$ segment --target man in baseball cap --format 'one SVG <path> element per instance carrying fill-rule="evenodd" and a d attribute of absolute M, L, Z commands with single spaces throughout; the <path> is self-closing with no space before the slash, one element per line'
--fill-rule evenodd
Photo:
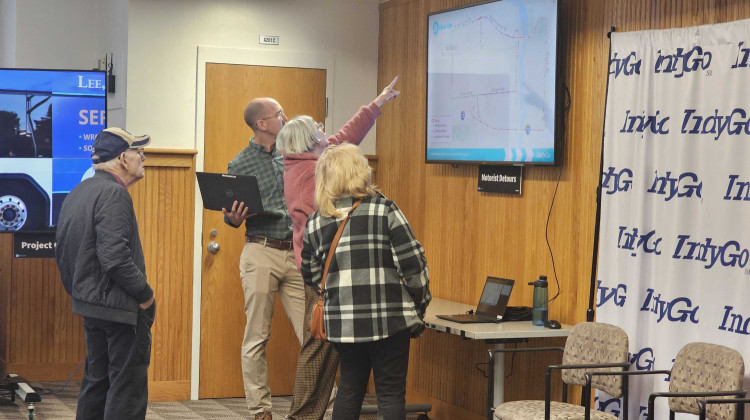
<path fill-rule="evenodd" d="M 132 147 L 136 149 L 144 147 L 150 143 L 150 136 L 146 135 L 136 136 L 120 128 L 112 127 L 101 131 L 95 140 L 92 153 L 92 159 L 94 164 L 98 163 L 105 162 L 119 155 Z"/>
<path fill-rule="evenodd" d="M 94 143 L 92 153 L 92 160 L 95 170 L 104 170 L 114 175 L 121 184 L 128 188 L 146 175 L 142 164 L 145 159 L 143 147 L 150 143 L 150 135 L 144 135 L 136 136 L 120 128 L 112 127 L 101 131 L 97 136 Z M 125 153 L 131 151 L 135 153 Z"/>
<path fill-rule="evenodd" d="M 131 196 L 127 189 L 144 177 L 144 146 L 150 143 L 149 135 L 135 136 L 120 128 L 109 128 L 100 132 L 95 141 L 92 156 L 94 176 L 84 180 L 69 193 L 61 207 L 56 234 L 56 257 L 62 283 L 72 300 L 72 312 L 82 317 L 85 331 L 86 359 L 77 408 L 76 419 L 100 419 L 104 418 L 145 419 L 148 395 L 147 384 L 147 370 L 150 363 L 151 329 L 155 314 L 154 293 L 147 280 L 144 257 Z"/>

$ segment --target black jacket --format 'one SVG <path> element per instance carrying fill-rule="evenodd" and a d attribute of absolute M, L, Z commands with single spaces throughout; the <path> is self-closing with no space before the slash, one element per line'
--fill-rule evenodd
<path fill-rule="evenodd" d="M 136 325 L 139 303 L 147 301 L 153 296 L 153 291 L 147 282 L 144 257 L 131 197 L 126 188 L 118 182 L 114 175 L 105 171 L 96 171 L 95 175 L 76 186 L 64 200 L 59 216 L 56 235 L 56 256 L 62 282 L 73 303 L 73 313 L 83 316 Z"/>

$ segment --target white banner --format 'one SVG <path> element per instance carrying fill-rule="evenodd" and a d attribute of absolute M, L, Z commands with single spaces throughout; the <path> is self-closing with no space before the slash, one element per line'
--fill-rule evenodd
<path fill-rule="evenodd" d="M 696 341 L 716 343 L 736 349 L 750 362 L 750 159 L 750 19 L 728 23 L 685 28 L 612 34 L 605 122 L 602 186 L 602 210 L 597 283 L 597 321 L 619 325 L 629 334 L 632 370 L 671 369 L 675 355 L 684 344 Z M 631 377 L 630 419 L 645 419 L 649 393 L 668 390 L 665 374 Z M 621 412 L 620 402 L 601 394 L 597 405 L 612 413 Z M 666 399 L 658 398 L 655 418 L 667 418 Z"/>

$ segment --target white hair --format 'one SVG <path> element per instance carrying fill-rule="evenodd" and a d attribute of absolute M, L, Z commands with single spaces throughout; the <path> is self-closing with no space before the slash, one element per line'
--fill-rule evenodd
<path fill-rule="evenodd" d="M 96 163 L 92 166 L 94 170 L 104 170 L 112 172 L 112 171 L 116 171 L 119 166 L 119 162 L 117 158 L 120 155 L 116 156 L 116 157 L 104 162 Z"/>
<path fill-rule="evenodd" d="M 311 151 L 320 141 L 318 138 L 318 130 L 317 125 L 312 117 L 305 115 L 301 115 L 290 119 L 279 132 L 277 136 L 276 146 L 278 150 L 291 154 L 299 154 Z"/>

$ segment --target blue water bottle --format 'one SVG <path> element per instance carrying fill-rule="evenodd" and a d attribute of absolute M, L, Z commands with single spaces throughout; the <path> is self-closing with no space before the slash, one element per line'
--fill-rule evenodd
<path fill-rule="evenodd" d="M 532 324 L 536 326 L 543 326 L 548 319 L 548 289 L 547 276 L 541 275 L 538 280 L 528 283 L 534 286 L 533 299 Z"/>

